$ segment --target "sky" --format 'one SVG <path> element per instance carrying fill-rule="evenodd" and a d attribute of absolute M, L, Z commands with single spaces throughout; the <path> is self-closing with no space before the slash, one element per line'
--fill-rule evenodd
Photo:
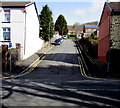
<path fill-rule="evenodd" d="M 50 9 L 51 10 L 53 14 L 52 13 L 54 24 L 60 14 L 62 14 L 65 18 L 67 22 L 68 25 L 72 25 L 76 23 L 82 24 L 85 23 L 94 21 L 98 21 L 99 22 L 102 12 L 105 1 L 108 1 L 106 0 L 31 0 L 32 1 L 36 2 L 37 7 L 39 15 L 44 5 L 45 7 L 46 3 Z M 110 2 L 115 1 L 120 1 L 120 0 L 108 0 Z M 25 0 L 18 0 L 21 1 L 25 1 Z M 1 1 L 5 1 L 7 0 L 3 0 Z M 6 1 L 10 1 L 12 0 L 8 0 Z M 17 0 L 13 0 L 11 1 L 15 1 Z M 31 1 L 29 0 L 27 0 L 26 1 Z"/>
<path fill-rule="evenodd" d="M 48 5 L 53 14 L 53 16 L 54 22 L 55 22 L 60 14 L 62 14 L 65 18 L 67 22 L 68 25 L 72 25 L 76 23 L 82 24 L 88 22 L 95 21 L 99 21 L 100 17 L 100 16 L 102 12 L 103 4 L 105 3 L 99 2 L 101 3 L 95 2 L 38 2 L 37 4 L 38 10 L 40 10 L 41 11 L 43 6 L 46 4 Z"/>

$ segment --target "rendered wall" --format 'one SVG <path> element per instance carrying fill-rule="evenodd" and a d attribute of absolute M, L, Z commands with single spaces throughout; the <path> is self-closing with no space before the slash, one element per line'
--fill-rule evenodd
<path fill-rule="evenodd" d="M 35 8 L 34 4 L 31 5 L 27 7 L 26 8 L 26 37 L 25 41 L 26 39 L 25 44 L 25 52 L 24 59 L 28 58 L 30 56 L 36 52 L 40 49 L 41 49 L 44 41 L 43 40 L 39 38 L 39 22 L 37 14 Z"/>
<path fill-rule="evenodd" d="M 0 18 L 1 16 L 0 21 L 1 19 L 0 28 L 0 41 L 3 41 L 3 32 L 2 28 L 5 27 L 10 27 L 11 31 L 10 32 L 10 36 L 11 40 L 10 40 L 12 44 L 12 48 L 16 48 L 16 43 L 22 44 L 21 45 L 21 55 L 23 55 L 24 45 L 23 41 L 24 39 L 25 26 L 24 25 L 25 21 L 24 23 L 24 16 L 23 9 L 21 8 L 3 8 L 2 11 L 0 13 Z M 4 23 L 4 11 L 3 9 L 10 9 L 10 23 Z M 0 44 L 5 44 L 9 45 L 9 42 L 0 42 Z"/>
<path fill-rule="evenodd" d="M 21 45 L 21 58 L 24 59 L 28 58 L 30 56 L 36 52 L 40 49 L 41 49 L 42 46 L 44 41 L 43 40 L 39 38 L 39 22 L 35 7 L 35 5 L 33 4 L 26 7 L 26 13 L 24 8 L 9 8 L 10 10 L 10 23 L 2 23 L 4 20 L 4 12 L 2 8 L 2 11 L 0 13 L 0 41 L 3 41 L 3 33 L 2 28 L 5 27 L 10 27 L 11 29 L 10 35 L 11 37 L 12 48 L 15 48 L 16 47 L 16 43 L 22 44 Z M 9 42 L 0 42 L 0 44 L 5 44 L 9 45 Z"/>

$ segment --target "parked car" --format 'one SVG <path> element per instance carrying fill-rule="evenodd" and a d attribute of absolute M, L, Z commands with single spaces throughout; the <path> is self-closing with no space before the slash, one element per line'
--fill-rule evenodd
<path fill-rule="evenodd" d="M 61 38 L 66 39 L 69 37 L 66 35 Z"/>
<path fill-rule="evenodd" d="M 55 40 L 53 44 L 56 45 L 60 45 L 63 41 L 63 39 L 61 38 L 59 38 Z"/>

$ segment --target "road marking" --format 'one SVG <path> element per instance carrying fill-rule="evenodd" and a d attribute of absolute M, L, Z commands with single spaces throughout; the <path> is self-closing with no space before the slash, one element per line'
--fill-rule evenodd
<path fill-rule="evenodd" d="M 21 73 L 15 76 L 3 77 L 0 78 L 1 79 L 7 79 L 20 77 L 24 75 L 26 75 L 32 72 L 35 68 L 36 66 L 37 68 L 38 64 L 40 64 L 43 60 L 45 57 L 44 55 L 40 60 L 36 61 L 37 62 L 32 65 L 30 65 L 32 66 L 26 69 L 28 70 L 24 69 L 27 70 L 23 72 L 25 73 Z"/>
<path fill-rule="evenodd" d="M 111 79 L 99 78 L 92 77 L 87 75 L 84 68 L 82 61 L 79 55 L 78 58 L 78 62 L 80 67 L 80 71 L 83 77 L 84 77 L 97 80 L 109 80 L 116 81 L 120 81 L 120 80 Z"/>
<path fill-rule="evenodd" d="M 43 54 L 38 58 L 30 65 L 24 70 L 19 74 L 15 76 L 4 77 L 0 77 L 0 79 L 7 79 L 16 78 L 27 74 L 33 71 L 36 66 L 41 62 L 42 62 L 42 60 L 46 57 L 44 55 L 48 53 L 54 46 L 53 46 L 49 49 Z"/>
<path fill-rule="evenodd" d="M 49 49 L 43 54 L 38 58 L 30 65 L 24 70 L 20 73 L 24 73 L 26 71 L 39 60 L 41 59 L 39 58 L 41 58 L 51 50 L 54 46 L 53 46 Z"/>
<path fill-rule="evenodd" d="M 87 76 L 84 69 L 82 61 L 80 58 L 80 56 L 78 56 L 78 60 L 80 68 L 80 71 L 82 75 L 83 76 L 88 78 L 92 78 L 88 76 Z"/>

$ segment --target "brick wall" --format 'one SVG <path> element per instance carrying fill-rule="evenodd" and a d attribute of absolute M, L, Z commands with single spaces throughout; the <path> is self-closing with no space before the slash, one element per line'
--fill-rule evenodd
<path fill-rule="evenodd" d="M 120 49 L 120 15 L 118 16 L 112 16 L 112 20 L 111 29 L 110 35 L 111 33 L 111 39 L 112 45 L 111 43 L 111 48 Z"/>
<path fill-rule="evenodd" d="M 107 63 L 106 56 L 107 53 L 109 49 L 109 45 L 110 35 L 110 25 L 109 21 L 110 23 L 110 18 L 112 17 L 109 16 L 105 17 L 105 18 L 101 23 L 99 29 L 99 37 L 98 52 L 98 58 L 104 62 L 105 63 Z M 106 13 L 105 14 L 106 16 Z"/>

